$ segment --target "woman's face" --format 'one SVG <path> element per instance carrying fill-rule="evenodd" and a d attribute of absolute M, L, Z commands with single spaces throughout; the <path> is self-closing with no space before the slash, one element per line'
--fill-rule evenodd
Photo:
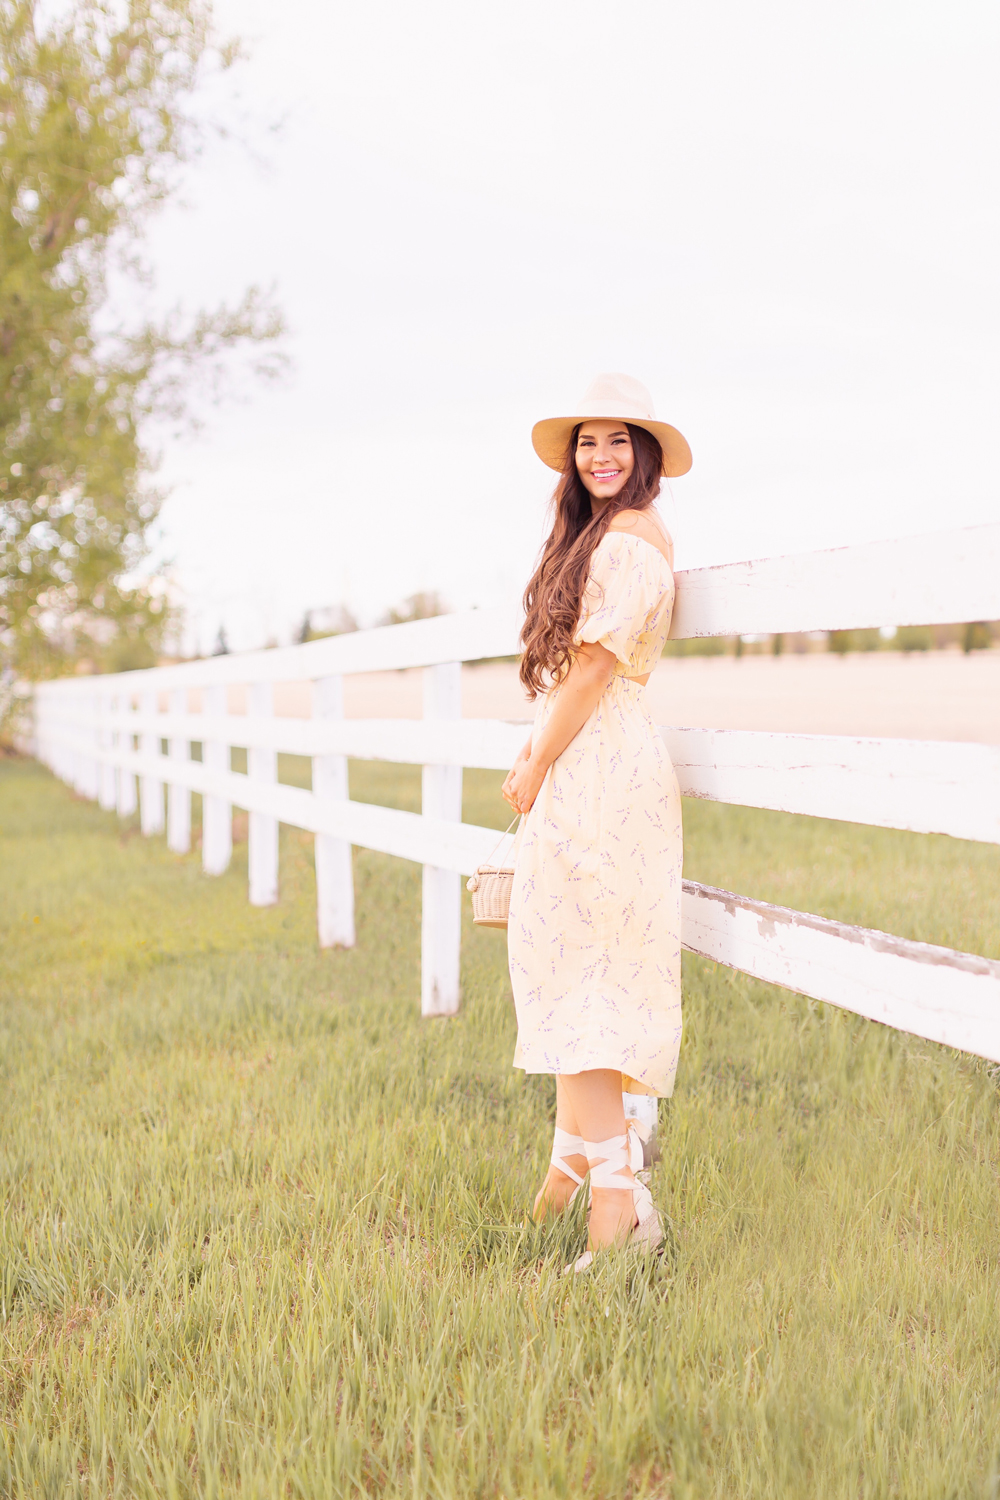
<path fill-rule="evenodd" d="M 604 419 L 583 422 L 578 433 L 575 458 L 579 475 L 595 506 L 604 504 L 620 494 L 632 473 L 635 461 L 631 440 L 625 423 Z"/>

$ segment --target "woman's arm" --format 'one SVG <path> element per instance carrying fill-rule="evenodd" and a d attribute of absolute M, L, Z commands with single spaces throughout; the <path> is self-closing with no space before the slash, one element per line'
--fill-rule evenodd
<path fill-rule="evenodd" d="M 589 718 L 604 692 L 612 676 L 616 660 L 614 653 L 597 643 L 586 643 L 580 647 L 558 692 L 548 722 L 535 740 L 528 742 L 505 781 L 503 791 L 504 798 L 516 813 L 527 813 L 533 804 L 549 766 L 566 748 Z"/>

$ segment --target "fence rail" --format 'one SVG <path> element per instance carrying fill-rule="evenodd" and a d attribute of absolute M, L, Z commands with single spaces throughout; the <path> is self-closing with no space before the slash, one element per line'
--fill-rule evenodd
<path fill-rule="evenodd" d="M 513 654 L 519 621 L 514 609 L 476 611 L 273 650 L 97 678 L 71 679 L 39 685 L 35 697 L 35 752 L 78 791 L 127 817 L 138 807 L 144 834 L 164 832 L 177 853 L 191 847 L 191 793 L 204 797 L 202 859 L 207 874 L 223 873 L 231 858 L 233 805 L 250 812 L 249 900 L 267 906 L 278 897 L 278 824 L 284 822 L 315 833 L 319 937 L 323 947 L 354 944 L 354 918 L 350 850 L 356 844 L 423 864 L 422 1007 L 425 1014 L 451 1014 L 459 1004 L 460 880 L 494 849 L 497 832 L 461 823 L 462 767 L 508 768 L 525 737 L 525 724 L 461 718 L 460 662 Z M 661 726 L 684 795 L 1000 844 L 1000 747 Z M 918 1034 L 1000 1061 L 1000 963 L 775 907 L 749 897 L 684 882 L 683 937 L 685 947 L 783 986 Z M 931 623 L 1000 616 L 1000 525 L 679 573 L 672 637 Z M 423 720 L 346 720 L 343 715 L 343 674 L 424 667 Z M 350 801 L 347 782 L 348 756 L 423 766 L 421 815 Z M 314 716 L 306 721 L 273 716 L 273 683 L 312 680 Z M 277 782 L 278 752 L 312 758 L 312 791 Z M 247 714 L 227 713 L 228 685 L 248 685 Z M 230 749 L 247 749 L 247 774 L 230 770 Z M 190 689 L 201 690 L 201 712 L 190 712 Z M 202 745 L 202 761 L 191 760 L 192 744 Z"/>
<path fill-rule="evenodd" d="M 660 726 L 659 731 L 667 746 L 685 796 L 988 842 L 1000 842 L 1000 748 L 989 745 Z M 171 738 L 181 744 L 207 742 L 307 757 L 338 756 L 409 764 L 507 770 L 525 739 L 526 722 L 483 719 L 424 721 L 392 719 L 344 720 L 269 718 L 249 715 L 115 710 L 101 717 L 107 733 Z M 75 725 L 74 748 L 81 754 L 93 753 L 85 737 L 92 721 L 81 703 L 77 716 L 64 715 L 62 734 Z M 102 751 L 107 764 L 125 765 L 116 752 Z"/>

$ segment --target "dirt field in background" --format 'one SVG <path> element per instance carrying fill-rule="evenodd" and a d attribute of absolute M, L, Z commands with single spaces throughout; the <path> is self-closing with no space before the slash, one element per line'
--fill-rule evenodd
<path fill-rule="evenodd" d="M 662 659 L 645 691 L 655 721 L 668 724 L 793 732 L 975 741 L 1000 744 L 1000 649 L 966 656 L 957 651 L 909 654 L 886 652 L 840 656 L 825 653 L 775 658 L 768 656 Z M 419 717 L 421 712 L 421 674 L 419 670 L 367 674 L 345 677 L 345 706 L 348 717 Z M 466 716 L 519 720 L 531 718 L 532 708 L 521 692 L 514 664 L 492 663 L 463 668 L 463 711 Z M 308 717 L 311 697 L 309 683 L 276 684 L 276 712 Z M 230 711 L 245 711 L 245 695 L 241 689 L 231 689 Z"/>

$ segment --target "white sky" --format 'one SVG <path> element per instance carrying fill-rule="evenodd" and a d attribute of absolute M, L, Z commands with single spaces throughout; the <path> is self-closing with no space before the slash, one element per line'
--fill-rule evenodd
<path fill-rule="evenodd" d="M 596 371 L 626 370 L 650 386 L 658 414 L 681 428 L 695 452 L 692 474 L 673 483 L 680 566 L 996 519 L 1000 328 L 998 166 L 1000 151 L 1000 12 L 985 0 L 846 0 L 820 7 L 793 0 L 509 0 L 503 5 L 391 0 L 217 0 L 220 22 L 248 39 L 254 55 L 238 78 L 245 105 L 263 122 L 287 115 L 281 135 L 260 143 L 265 170 L 237 146 L 215 146 L 186 179 L 187 208 L 169 208 L 150 240 L 162 303 L 234 301 L 248 282 L 274 283 L 290 324 L 294 375 L 281 387 L 247 387 L 244 402 L 212 412 L 200 438 L 168 444 L 162 478 L 175 488 L 163 511 L 163 544 L 190 617 L 189 645 L 209 649 L 221 620 L 237 648 L 290 638 L 305 609 L 345 601 L 365 624 L 414 590 L 436 588 L 457 608 L 519 593 L 538 545 L 552 477 L 529 448 L 532 421 L 570 410 Z"/>

